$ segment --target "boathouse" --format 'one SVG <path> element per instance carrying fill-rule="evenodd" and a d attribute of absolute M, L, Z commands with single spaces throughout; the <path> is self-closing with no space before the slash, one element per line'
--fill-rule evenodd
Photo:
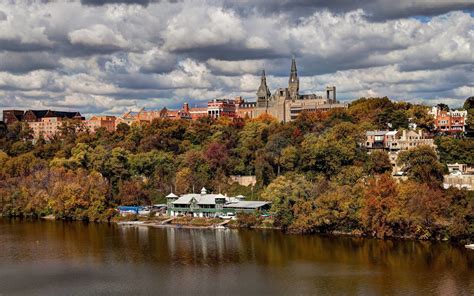
<path fill-rule="evenodd" d="M 203 187 L 200 194 L 185 194 L 181 196 L 170 193 L 167 197 L 168 214 L 171 216 L 182 216 L 180 215 L 198 217 L 218 217 L 223 215 L 234 214 L 241 212 L 247 213 L 264 212 L 268 211 L 270 209 L 271 203 L 267 201 L 245 201 L 245 196 L 230 197 L 220 194 L 208 194 L 206 188 Z"/>

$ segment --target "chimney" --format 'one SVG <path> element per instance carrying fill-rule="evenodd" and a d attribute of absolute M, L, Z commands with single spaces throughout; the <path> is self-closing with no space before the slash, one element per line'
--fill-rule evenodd
<path fill-rule="evenodd" d="M 406 130 L 404 129 L 402 133 L 402 138 L 405 139 L 406 139 L 407 135 L 406 137 Z"/>
<path fill-rule="evenodd" d="M 420 139 L 424 138 L 423 137 L 423 133 L 421 128 L 418 132 Z"/>
<path fill-rule="evenodd" d="M 184 103 L 183 108 L 185 113 L 189 113 L 189 105 L 186 101 L 186 103 Z"/>

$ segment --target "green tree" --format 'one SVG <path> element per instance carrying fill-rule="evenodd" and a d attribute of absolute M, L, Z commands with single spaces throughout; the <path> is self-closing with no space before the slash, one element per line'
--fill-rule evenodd
<path fill-rule="evenodd" d="M 400 152 L 397 162 L 407 174 L 409 178 L 415 181 L 433 186 L 439 186 L 443 180 L 444 168 L 442 164 L 438 160 L 436 152 L 430 146 L 420 146 L 409 150 Z"/>
<path fill-rule="evenodd" d="M 311 197 L 312 185 L 302 174 L 290 174 L 282 175 L 276 178 L 262 193 L 262 198 L 266 200 L 272 201 L 272 211 L 275 215 L 275 223 L 276 225 L 286 229 L 291 225 L 295 218 L 295 211 L 297 203 L 309 200 Z"/>
<path fill-rule="evenodd" d="M 383 174 L 392 170 L 392 166 L 389 157 L 388 153 L 385 151 L 380 150 L 376 150 L 376 151 L 371 152 L 368 156 L 366 163 L 366 167 L 367 171 L 370 175 L 379 174 Z"/>

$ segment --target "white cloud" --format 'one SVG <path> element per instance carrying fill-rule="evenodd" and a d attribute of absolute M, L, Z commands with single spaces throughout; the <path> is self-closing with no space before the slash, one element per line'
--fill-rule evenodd
<path fill-rule="evenodd" d="M 180 50 L 194 48 L 204 48 L 212 46 L 226 45 L 243 42 L 246 34 L 241 20 L 236 14 L 231 11 L 215 7 L 203 5 L 196 6 L 190 5 L 186 5 L 181 12 L 169 20 L 163 36 L 165 40 L 165 48 L 172 50 Z"/>
<path fill-rule="evenodd" d="M 97 24 L 90 27 L 73 31 L 68 34 L 70 42 L 74 45 L 79 45 L 95 47 L 107 46 L 119 48 L 125 48 L 128 44 L 121 34 L 116 32 L 104 25 Z"/>
<path fill-rule="evenodd" d="M 269 86 L 274 90 L 287 85 L 291 54 L 296 55 L 303 93 L 315 92 L 322 94 L 325 85 L 336 85 L 339 98 L 352 99 L 362 96 L 378 95 L 413 101 L 437 102 L 446 98 L 446 102 L 459 105 L 473 92 L 472 71 L 474 63 L 472 46 L 474 38 L 474 18 L 470 13 L 458 11 L 436 16 L 437 9 L 442 12 L 450 11 L 448 2 L 443 2 L 430 6 L 419 2 L 387 3 L 384 9 L 376 7 L 381 1 L 369 2 L 360 9 L 355 5 L 330 3 L 328 10 L 303 1 L 290 5 L 285 1 L 269 4 L 261 1 L 234 2 L 223 4 L 216 0 L 185 1 L 156 1 L 147 6 L 118 4 L 99 6 L 82 5 L 78 2 L 40 1 L 0 2 L 0 107 L 46 106 L 73 107 L 85 112 L 121 112 L 126 109 L 143 107 L 154 108 L 179 106 L 185 100 L 198 101 L 240 95 L 253 99 L 260 80 L 260 70 L 265 67 Z M 427 9 L 435 17 L 422 19 L 396 17 L 422 11 Z M 376 23 L 374 13 L 381 13 Z"/>

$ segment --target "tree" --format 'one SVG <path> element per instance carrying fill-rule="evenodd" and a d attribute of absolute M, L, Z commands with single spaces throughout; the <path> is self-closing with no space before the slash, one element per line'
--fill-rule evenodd
<path fill-rule="evenodd" d="M 181 194 L 190 193 L 193 188 L 195 182 L 193 178 L 193 174 L 190 168 L 183 168 L 177 172 L 176 175 L 175 185 L 175 189 L 174 189 L 177 194 Z"/>
<path fill-rule="evenodd" d="M 361 214 L 361 221 L 366 231 L 372 235 L 381 238 L 392 236 L 394 233 L 394 228 L 388 218 L 390 213 L 396 205 L 396 200 L 398 192 L 395 180 L 388 174 L 369 179 L 369 181 L 363 198 Z"/>
<path fill-rule="evenodd" d="M 436 137 L 435 142 L 439 156 L 440 162 L 445 164 L 452 163 L 464 163 L 470 165 L 474 165 L 474 141 L 471 139 L 460 139 L 444 136 L 442 137 Z"/>
<path fill-rule="evenodd" d="M 354 186 L 340 186 L 337 184 L 332 184 L 330 189 L 328 190 L 316 199 L 315 222 L 314 226 L 325 232 L 334 230 L 347 231 L 355 230 L 360 228 L 359 212 L 361 207 L 361 199 L 364 189 L 360 183 L 359 183 Z"/>
<path fill-rule="evenodd" d="M 367 171 L 370 175 L 379 174 L 383 174 L 392 170 L 392 166 L 387 152 L 382 150 L 375 150 L 369 154 L 366 163 L 366 167 Z"/>
<path fill-rule="evenodd" d="M 322 136 L 318 136 L 314 134 L 307 135 L 301 145 L 300 167 L 305 171 L 313 171 L 322 173 L 329 177 L 337 174 L 344 166 L 353 164 L 360 153 L 358 146 L 360 140 L 360 136 L 359 132 L 355 130 L 353 124 L 347 123 L 343 123 L 330 130 Z"/>
<path fill-rule="evenodd" d="M 437 103 L 437 107 L 442 111 L 448 111 L 450 110 L 449 106 L 443 103 L 439 103 L 438 105 Z"/>
<path fill-rule="evenodd" d="M 309 200 L 311 197 L 312 185 L 303 175 L 291 173 L 277 177 L 262 193 L 262 198 L 266 200 L 272 201 L 272 210 L 275 214 L 275 223 L 276 225 L 286 229 L 291 225 L 295 218 L 295 204 Z"/>
<path fill-rule="evenodd" d="M 119 187 L 117 197 L 119 204 L 124 205 L 150 205 L 150 199 L 148 194 L 145 188 L 145 185 L 142 178 L 136 177 L 129 180 L 122 181 L 119 183 Z"/>
<path fill-rule="evenodd" d="M 463 107 L 467 112 L 467 129 L 470 131 L 474 131 L 474 96 L 470 96 L 472 97 L 467 98 L 463 106 Z"/>
<path fill-rule="evenodd" d="M 408 111 L 411 118 L 414 124 L 415 123 L 419 129 L 420 128 L 421 128 L 428 131 L 432 131 L 434 127 L 434 117 L 430 114 L 429 113 L 429 107 L 420 105 L 413 105 Z"/>
<path fill-rule="evenodd" d="M 290 172 L 296 169 L 298 163 L 299 155 L 298 151 L 296 147 L 291 145 L 284 148 L 281 152 L 280 162 L 279 162 L 284 171 Z"/>
<path fill-rule="evenodd" d="M 410 179 L 421 183 L 425 183 L 431 186 L 440 186 L 443 179 L 444 171 L 443 165 L 439 162 L 435 151 L 430 146 L 418 146 L 418 147 L 405 151 L 400 152 L 397 162 L 407 174 Z"/>

